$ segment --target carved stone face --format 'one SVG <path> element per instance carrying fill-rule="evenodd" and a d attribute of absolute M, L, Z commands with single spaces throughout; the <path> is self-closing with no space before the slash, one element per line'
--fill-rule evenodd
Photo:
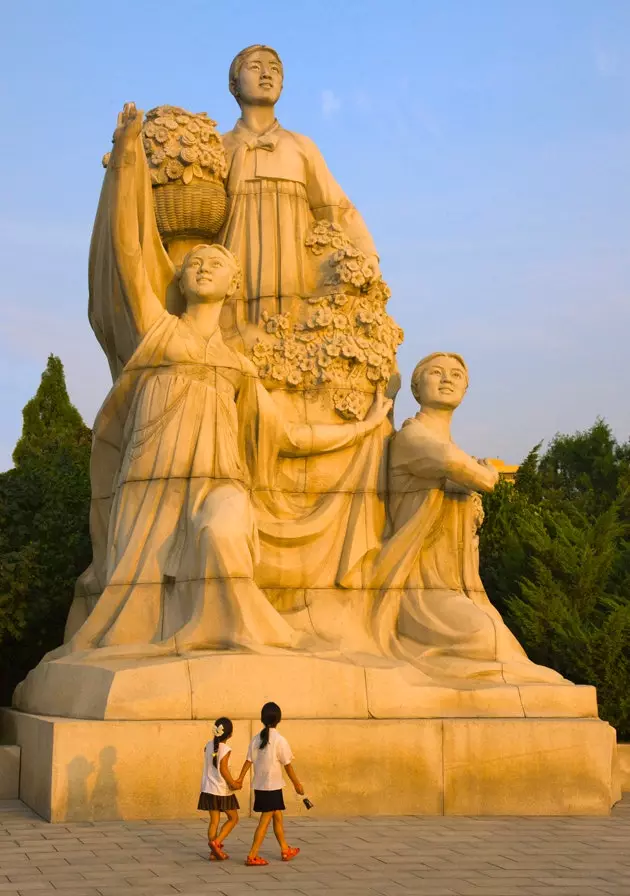
<path fill-rule="evenodd" d="M 275 105 L 281 95 L 283 80 L 283 73 L 281 64 L 273 53 L 267 50 L 256 50 L 247 56 L 240 69 L 238 77 L 238 98 L 240 103 L 246 105 Z"/>
<path fill-rule="evenodd" d="M 415 393 L 421 407 L 456 408 L 460 404 L 464 396 L 468 385 L 466 372 L 458 361 L 454 358 L 442 355 L 432 359 L 421 371 L 415 382 Z"/>
<path fill-rule="evenodd" d="M 187 304 L 213 303 L 222 301 L 233 292 L 235 273 L 232 265 L 227 257 L 213 246 L 200 246 L 186 259 L 184 267 L 180 275 L 180 288 Z"/>

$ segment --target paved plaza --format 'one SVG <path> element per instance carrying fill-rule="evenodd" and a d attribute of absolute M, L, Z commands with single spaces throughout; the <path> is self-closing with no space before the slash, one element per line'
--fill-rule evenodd
<path fill-rule="evenodd" d="M 40 893 L 61 893 L 70 896 L 162 896 L 214 894 L 237 896 L 258 893 L 304 896 L 329 893 L 352 896 L 404 896 L 411 893 L 432 896 L 630 896 L 630 797 L 628 793 L 609 818 L 473 818 L 409 817 L 324 819 L 314 816 L 286 821 L 289 842 L 300 847 L 303 853 L 291 864 L 280 863 L 276 843 L 269 835 L 263 855 L 272 861 L 267 868 L 246 868 L 243 863 L 254 826 L 253 819 L 243 819 L 229 844 L 230 860 L 222 863 L 208 863 L 204 819 L 154 822 L 103 822 L 49 825 L 19 802 L 0 802 L 0 896 L 36 896 Z"/>

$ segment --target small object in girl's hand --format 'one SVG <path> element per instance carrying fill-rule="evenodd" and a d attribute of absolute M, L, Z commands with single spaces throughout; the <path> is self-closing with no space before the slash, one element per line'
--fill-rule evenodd
<path fill-rule="evenodd" d="M 308 810 L 313 809 L 314 805 L 308 798 L 304 798 L 303 801 L 304 807 Z"/>

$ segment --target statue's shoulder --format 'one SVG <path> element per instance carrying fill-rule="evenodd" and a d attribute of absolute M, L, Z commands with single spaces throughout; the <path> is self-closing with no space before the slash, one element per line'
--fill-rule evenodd
<path fill-rule="evenodd" d="M 279 129 L 295 141 L 305 154 L 311 156 L 314 154 L 320 155 L 321 154 L 315 142 L 310 137 L 294 131 L 290 131 L 284 128 Z"/>

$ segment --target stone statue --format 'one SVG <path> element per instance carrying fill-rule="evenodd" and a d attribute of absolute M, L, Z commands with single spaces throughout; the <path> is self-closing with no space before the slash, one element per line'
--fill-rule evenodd
<path fill-rule="evenodd" d="M 411 663 L 436 681 L 447 683 L 475 677 L 502 683 L 557 682 L 564 680 L 556 672 L 532 663 L 488 599 L 479 575 L 478 532 L 484 515 L 478 491 L 492 491 L 499 477 L 491 462 L 470 457 L 451 440 L 451 418 L 468 388 L 468 369 L 460 355 L 436 352 L 420 361 L 413 371 L 411 389 L 421 408 L 417 416 L 407 420 L 392 439 L 389 454 L 389 508 L 392 532 L 374 565 L 372 584 L 382 594 L 376 605 L 374 622 L 377 641 L 385 652 Z"/>
<path fill-rule="evenodd" d="M 253 363 L 225 343 L 218 323 L 222 305 L 236 290 L 241 274 L 237 260 L 224 246 L 196 245 L 185 257 L 177 279 L 186 309 L 179 318 L 165 309 L 165 296 L 155 294 L 143 258 L 137 209 L 137 179 L 148 180 L 148 168 L 138 145 L 143 116 L 129 104 L 119 117 L 109 168 L 109 207 L 112 248 L 124 303 L 118 312 L 130 318 L 139 341 L 97 417 L 92 461 L 94 562 L 84 581 L 91 583 L 93 609 L 61 652 L 128 645 L 141 652 L 151 643 L 169 652 L 247 646 L 296 646 L 299 636 L 271 605 L 253 579 L 258 552 L 258 534 L 252 501 L 270 516 L 283 512 L 274 493 L 274 467 L 277 456 L 302 457 L 336 451 L 356 444 L 383 422 L 391 403 L 378 394 L 364 422 L 331 425 L 295 423 L 282 419 L 261 383 Z"/>
<path fill-rule="evenodd" d="M 234 128 L 222 137 L 228 163 L 227 187 L 228 207 L 221 240 L 241 262 L 244 274 L 242 291 L 234 305 L 234 319 L 229 323 L 245 338 L 247 321 L 258 325 L 264 310 L 271 314 L 293 310 L 316 286 L 304 241 L 315 220 L 337 224 L 368 260 L 374 274 L 378 274 L 378 258 L 373 241 L 361 217 L 330 173 L 320 152 L 309 138 L 282 128 L 275 116 L 275 107 L 283 87 L 283 65 L 276 51 L 263 45 L 253 45 L 243 50 L 234 59 L 229 70 L 229 88 L 240 107 L 241 115 Z"/>
<path fill-rule="evenodd" d="M 188 817 L 198 792 L 196 766 L 208 721 L 230 710 L 237 743 L 247 744 L 263 702 L 278 701 L 307 754 L 327 812 L 383 812 L 382 787 L 366 773 L 392 724 L 390 766 L 403 771 L 389 781 L 388 811 L 458 814 L 607 811 L 615 796 L 612 729 L 598 720 L 594 688 L 573 686 L 551 670 L 532 664 L 489 602 L 479 576 L 478 531 L 483 514 L 479 492 L 493 489 L 498 476 L 489 463 L 466 455 L 450 438 L 451 419 L 467 388 L 468 372 L 461 356 L 437 352 L 417 364 L 411 386 L 421 410 L 395 434 L 389 411 L 399 383 L 395 356 L 403 334 L 386 310 L 389 293 L 369 231 L 310 140 L 281 127 L 274 116 L 283 81 L 282 63 L 273 49 L 255 44 L 235 56 L 228 81 L 242 113 L 234 129 L 221 137 L 209 115 L 161 105 L 143 116 L 130 104 L 120 115 L 97 209 L 89 257 L 89 319 L 111 368 L 113 386 L 95 421 L 91 466 L 93 563 L 78 581 L 62 647 L 47 655 L 15 690 L 11 742 L 22 745 L 21 798 L 52 820 L 89 818 L 90 807 L 73 805 L 72 788 L 103 752 L 115 756 L 118 801 L 110 817 Z M 331 749 L 343 758 L 341 772 L 330 777 Z"/>

